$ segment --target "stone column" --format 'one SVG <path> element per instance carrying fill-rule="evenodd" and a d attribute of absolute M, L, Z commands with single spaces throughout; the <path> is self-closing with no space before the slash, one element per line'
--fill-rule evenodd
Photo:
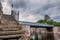
<path fill-rule="evenodd" d="M 54 27 L 53 29 L 54 37 L 55 40 L 58 40 L 58 27 Z"/>

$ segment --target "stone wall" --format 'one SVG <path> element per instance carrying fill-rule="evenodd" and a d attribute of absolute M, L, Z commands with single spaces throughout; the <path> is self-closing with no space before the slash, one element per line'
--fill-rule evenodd
<path fill-rule="evenodd" d="M 29 37 L 30 37 L 30 26 L 28 25 L 21 25 L 23 31 L 24 29 L 25 33 L 24 34 Z"/>
<path fill-rule="evenodd" d="M 30 40 L 30 25 L 19 25 L 21 26 L 23 31 L 25 31 L 24 35 L 26 40 Z"/>
<path fill-rule="evenodd" d="M 54 39 L 56 40 L 60 40 L 60 27 L 56 26 L 53 27 Z"/>

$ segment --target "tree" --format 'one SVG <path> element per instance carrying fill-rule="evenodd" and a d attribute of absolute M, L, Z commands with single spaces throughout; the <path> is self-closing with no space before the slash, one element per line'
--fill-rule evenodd
<path fill-rule="evenodd" d="M 45 15 L 43 20 L 39 20 L 36 22 L 41 23 L 45 23 L 56 26 L 60 26 L 60 22 L 57 22 L 51 19 L 50 18 L 48 15 Z"/>
<path fill-rule="evenodd" d="M 47 20 L 45 21 L 50 20 L 50 16 L 46 15 L 45 16 L 44 20 Z"/>

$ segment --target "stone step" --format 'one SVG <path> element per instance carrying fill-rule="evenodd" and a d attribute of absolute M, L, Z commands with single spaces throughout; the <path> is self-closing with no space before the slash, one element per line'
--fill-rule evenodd
<path fill-rule="evenodd" d="M 11 38 L 15 38 L 25 36 L 22 34 L 18 34 L 14 35 L 6 35 L 0 36 L 0 39 Z"/>
<path fill-rule="evenodd" d="M 9 35 L 18 34 L 22 34 L 26 31 L 20 30 L 18 31 L 0 31 L 0 36 L 3 35 Z"/>
<path fill-rule="evenodd" d="M 11 31 L 16 30 L 21 30 L 18 28 L 3 28 L 2 30 L 6 31 L 11 30 Z"/>
<path fill-rule="evenodd" d="M 2 31 L 7 30 L 20 30 L 22 28 L 16 27 L 3 27 L 1 28 L 0 29 L 0 30 L 4 30 Z"/>

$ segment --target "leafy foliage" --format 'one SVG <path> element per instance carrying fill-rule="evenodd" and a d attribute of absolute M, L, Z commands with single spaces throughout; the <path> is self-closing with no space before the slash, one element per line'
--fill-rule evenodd
<path fill-rule="evenodd" d="M 60 22 L 57 22 L 51 19 L 50 18 L 48 15 L 45 15 L 45 19 L 36 21 L 39 23 L 45 23 L 56 26 L 60 26 Z"/>

